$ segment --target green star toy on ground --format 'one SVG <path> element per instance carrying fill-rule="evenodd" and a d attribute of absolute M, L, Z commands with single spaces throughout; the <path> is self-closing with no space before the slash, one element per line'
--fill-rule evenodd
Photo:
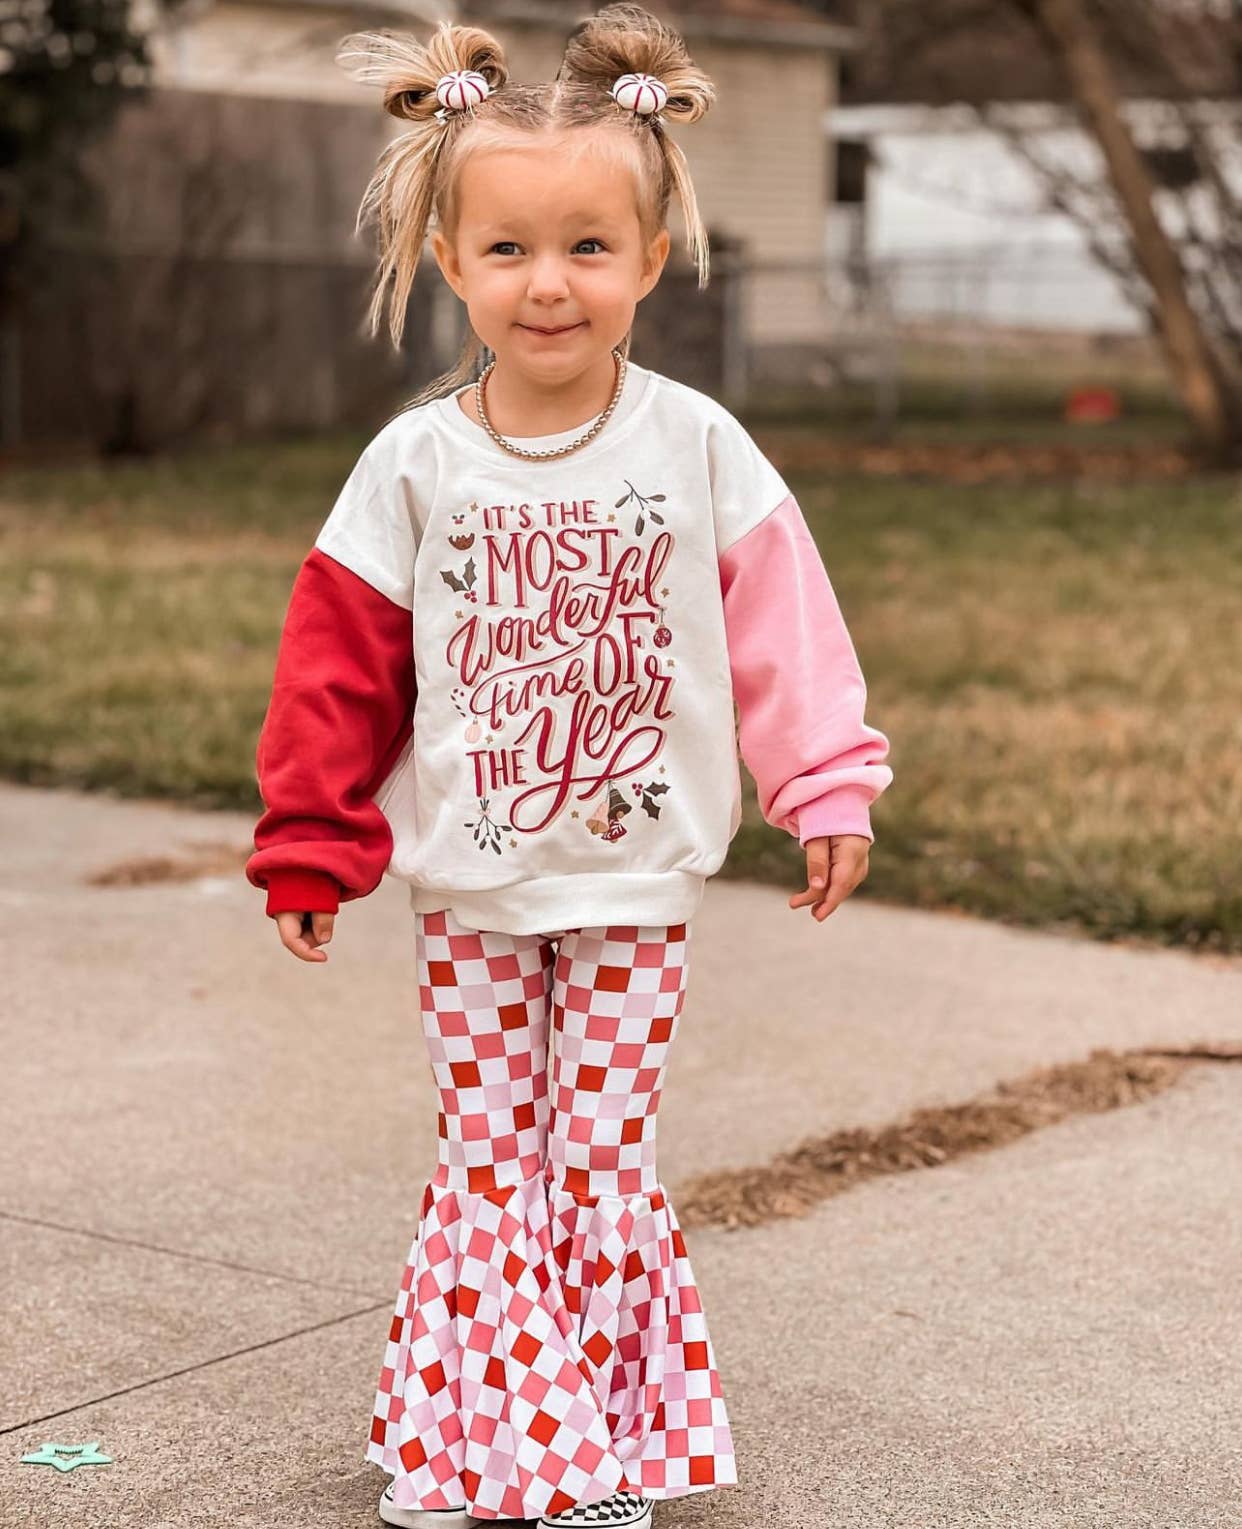
<path fill-rule="evenodd" d="M 97 1440 L 85 1444 L 69 1445 L 50 1442 L 45 1442 L 38 1451 L 22 1456 L 21 1463 L 42 1464 L 50 1465 L 62 1472 L 70 1471 L 82 1465 L 100 1465 L 112 1463 L 112 1457 L 99 1452 Z"/>

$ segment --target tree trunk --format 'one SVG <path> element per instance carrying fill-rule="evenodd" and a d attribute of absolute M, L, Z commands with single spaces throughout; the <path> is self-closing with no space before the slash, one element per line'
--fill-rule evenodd
<path fill-rule="evenodd" d="M 1200 320 L 1189 300 L 1184 273 L 1178 253 L 1155 212 L 1155 185 L 1122 115 L 1120 97 L 1103 48 L 1083 0 L 1020 0 L 1023 9 L 1036 20 L 1064 65 L 1076 102 L 1099 144 L 1130 233 L 1135 259 L 1152 289 L 1159 328 L 1174 380 L 1197 433 L 1216 455 L 1227 456 L 1235 444 L 1233 399 Z"/>

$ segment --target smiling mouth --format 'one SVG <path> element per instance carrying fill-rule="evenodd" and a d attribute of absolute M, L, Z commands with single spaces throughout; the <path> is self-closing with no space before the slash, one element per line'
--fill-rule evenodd
<path fill-rule="evenodd" d="M 547 334 L 559 334 L 581 326 L 579 323 L 573 325 L 559 326 L 553 329 L 549 329 L 536 326 L 523 325 L 522 327 L 526 328 L 532 332 Z"/>

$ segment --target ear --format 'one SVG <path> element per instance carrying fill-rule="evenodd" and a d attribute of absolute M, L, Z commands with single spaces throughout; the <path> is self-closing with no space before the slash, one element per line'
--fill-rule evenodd
<path fill-rule="evenodd" d="M 640 282 L 640 299 L 648 294 L 657 283 L 667 260 L 671 246 L 671 240 L 668 228 L 663 228 L 649 246 L 644 263 L 642 276 Z"/>
<path fill-rule="evenodd" d="M 442 230 L 435 230 L 431 236 L 432 250 L 438 266 L 446 281 L 459 297 L 464 301 L 464 289 L 460 265 L 454 243 L 446 238 Z"/>

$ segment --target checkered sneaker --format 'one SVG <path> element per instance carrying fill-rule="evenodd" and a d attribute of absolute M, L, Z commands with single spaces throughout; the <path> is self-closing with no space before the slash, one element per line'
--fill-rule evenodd
<path fill-rule="evenodd" d="M 682 1234 L 655 1167 L 655 1114 L 686 985 L 686 925 L 568 929 L 560 940 L 466 929 L 446 910 L 416 917 L 422 1020 L 441 1103 L 439 1166 L 422 1193 L 420 1225 L 409 1252 L 390 1329 L 366 1457 L 393 1474 L 393 1501 L 403 1507 L 460 1508 L 481 1519 L 553 1516 L 612 1497 L 670 1498 L 737 1482 L 734 1452 L 713 1351 Z M 645 1523 L 641 1518 L 571 1520 L 566 1523 Z"/>
<path fill-rule="evenodd" d="M 541 1518 L 537 1529 L 590 1529 L 594 1526 L 610 1526 L 614 1529 L 640 1529 L 652 1523 L 652 1503 L 633 1493 L 621 1492 L 595 1503 L 578 1505 L 565 1512 Z"/>

